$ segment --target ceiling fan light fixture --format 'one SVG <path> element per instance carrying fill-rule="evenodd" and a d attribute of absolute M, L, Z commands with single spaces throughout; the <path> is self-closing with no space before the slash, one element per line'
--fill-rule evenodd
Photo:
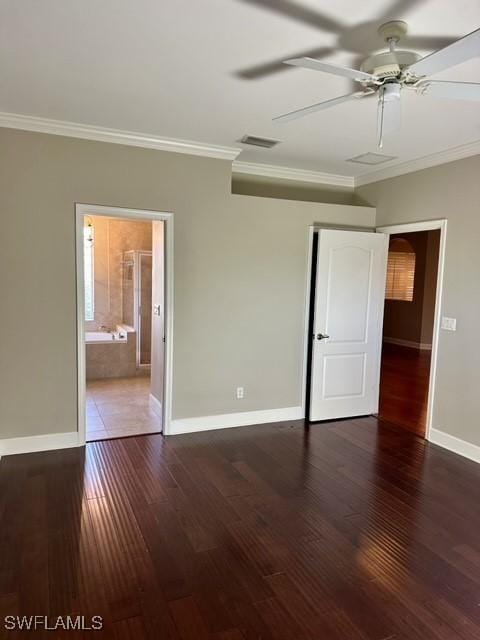
<path fill-rule="evenodd" d="M 386 102 L 392 102 L 400 99 L 401 87 L 400 83 L 394 82 L 390 82 L 392 83 L 387 83 L 381 87 L 380 92 L 380 96 L 383 96 L 383 100 Z"/>

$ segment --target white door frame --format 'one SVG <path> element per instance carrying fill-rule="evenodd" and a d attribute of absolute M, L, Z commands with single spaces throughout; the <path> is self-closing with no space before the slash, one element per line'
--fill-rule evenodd
<path fill-rule="evenodd" d="M 434 230 L 440 230 L 440 239 L 437 280 L 433 333 L 429 382 L 425 438 L 430 441 L 431 435 L 436 381 L 438 346 L 441 322 L 441 317 L 443 294 L 443 285 L 446 245 L 447 223 L 447 219 L 438 219 L 425 221 L 390 225 L 377 227 L 377 232 L 389 235 Z"/>
<path fill-rule="evenodd" d="M 173 267 L 174 263 L 173 254 L 173 213 L 147 210 L 84 204 L 76 203 L 75 208 L 76 236 L 76 274 L 77 314 L 77 372 L 78 408 L 77 412 L 78 420 L 78 439 L 79 445 L 85 444 L 86 434 L 86 383 L 85 332 L 85 308 L 84 273 L 84 250 L 83 229 L 85 216 L 99 216 L 156 221 L 163 221 L 165 225 L 165 349 L 164 376 L 163 435 L 169 435 L 172 417 L 173 346 L 173 305 L 174 281 Z"/>

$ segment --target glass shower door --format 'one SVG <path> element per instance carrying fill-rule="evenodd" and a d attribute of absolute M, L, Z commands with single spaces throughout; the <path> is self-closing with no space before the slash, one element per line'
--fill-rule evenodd
<path fill-rule="evenodd" d="M 139 365 L 149 365 L 151 362 L 151 336 L 152 314 L 152 257 L 151 253 L 139 253 L 139 306 L 138 310 L 139 314 Z"/>
<path fill-rule="evenodd" d="M 133 328 L 135 325 L 135 284 L 134 280 L 135 274 L 135 258 L 134 251 L 125 251 L 123 255 L 122 272 L 122 323 Z"/>

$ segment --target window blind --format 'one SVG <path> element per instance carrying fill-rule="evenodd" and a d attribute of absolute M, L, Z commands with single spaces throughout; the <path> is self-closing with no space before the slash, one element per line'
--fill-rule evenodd
<path fill-rule="evenodd" d="M 387 276 L 386 295 L 386 299 L 408 301 L 413 301 L 415 270 L 415 253 L 398 252 L 390 251 L 388 255 Z"/>

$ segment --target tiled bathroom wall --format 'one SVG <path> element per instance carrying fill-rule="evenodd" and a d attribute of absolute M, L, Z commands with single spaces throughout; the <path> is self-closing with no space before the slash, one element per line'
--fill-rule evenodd
<path fill-rule="evenodd" d="M 85 322 L 85 327 L 88 332 L 98 330 L 103 326 L 114 329 L 116 325 L 124 323 L 129 324 L 128 319 L 123 319 L 122 298 L 122 280 L 123 270 L 122 265 L 124 252 L 130 250 L 143 250 L 152 251 L 152 225 L 149 221 L 116 219 L 99 216 L 90 216 L 94 231 L 94 320 Z"/>

